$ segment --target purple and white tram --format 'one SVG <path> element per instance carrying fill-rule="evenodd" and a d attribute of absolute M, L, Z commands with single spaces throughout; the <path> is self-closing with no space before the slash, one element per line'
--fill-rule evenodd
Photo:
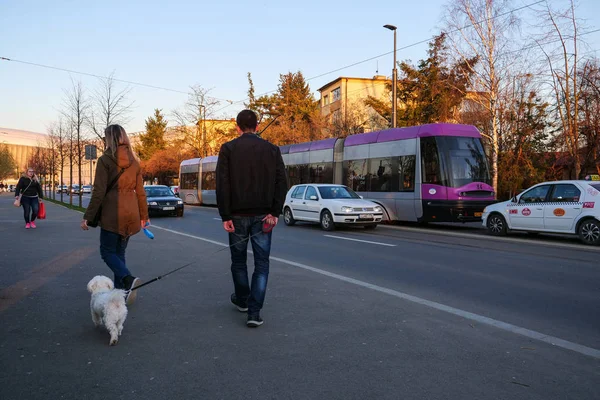
<path fill-rule="evenodd" d="M 343 139 L 330 139 L 281 147 L 290 185 L 302 183 L 327 183 L 344 184 L 353 189 L 365 198 L 380 204 L 385 209 L 386 219 L 400 221 L 437 222 L 457 222 L 480 221 L 482 212 L 486 206 L 495 202 L 495 194 L 492 187 L 487 159 L 481 141 L 481 134 L 474 126 L 453 124 L 430 124 L 415 127 L 399 128 L 353 135 Z"/>

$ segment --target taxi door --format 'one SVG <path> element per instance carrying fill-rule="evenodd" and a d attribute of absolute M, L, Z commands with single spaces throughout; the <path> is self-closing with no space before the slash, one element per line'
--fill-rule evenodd
<path fill-rule="evenodd" d="M 548 202 L 545 208 L 544 217 L 544 223 L 547 230 L 567 232 L 572 232 L 574 222 L 582 211 L 583 204 L 580 202 L 581 196 L 581 190 L 575 184 L 569 183 L 563 184 L 554 184 Z"/>
<path fill-rule="evenodd" d="M 524 230 L 544 230 L 544 212 L 548 195 L 552 186 L 548 184 L 534 187 L 522 194 L 519 198 L 518 205 L 509 209 L 509 217 L 511 229 Z"/>

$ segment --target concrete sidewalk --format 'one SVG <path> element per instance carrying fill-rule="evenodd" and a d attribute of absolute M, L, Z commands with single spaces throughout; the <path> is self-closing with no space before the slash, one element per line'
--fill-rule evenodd
<path fill-rule="evenodd" d="M 86 283 L 96 274 L 112 275 L 99 257 L 99 229 L 80 230 L 81 214 L 47 202 L 48 220 L 40 221 L 36 230 L 24 230 L 21 210 L 12 206 L 12 197 L 0 195 L 0 399 L 476 399 L 598 399 L 597 360 L 485 326 L 474 326 L 467 321 L 364 288 L 272 261 L 263 325 L 255 330 L 245 327 L 245 315 L 236 311 L 228 301 L 232 288 L 229 267 L 229 252 L 218 245 L 155 229 L 153 242 L 140 233 L 131 239 L 127 253 L 130 270 L 146 280 L 196 259 L 198 263 L 140 290 L 137 302 L 131 308 L 118 346 L 108 347 L 109 334 L 92 326 Z"/>

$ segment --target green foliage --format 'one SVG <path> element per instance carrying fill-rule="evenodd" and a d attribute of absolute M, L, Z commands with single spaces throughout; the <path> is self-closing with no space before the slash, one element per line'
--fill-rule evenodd
<path fill-rule="evenodd" d="M 160 109 L 155 109 L 154 115 L 145 121 L 146 133 L 140 135 L 140 143 L 136 150 L 142 160 L 149 160 L 157 151 L 166 149 L 166 144 L 164 136 L 165 135 L 168 122 L 162 114 Z"/>
<path fill-rule="evenodd" d="M 411 126 L 430 123 L 443 122 L 456 122 L 458 118 L 459 107 L 466 96 L 472 71 L 468 66 L 472 66 L 477 62 L 476 58 L 453 64 L 449 64 L 444 34 L 440 34 L 429 43 L 428 58 L 420 61 L 416 67 L 406 61 L 399 63 L 400 71 L 398 80 L 397 95 L 398 102 L 397 119 L 398 126 Z M 390 101 L 369 97 L 365 102 L 385 119 L 391 122 L 391 112 Z M 388 88 L 391 94 L 393 83 L 389 83 Z"/>
<path fill-rule="evenodd" d="M 250 88 L 248 93 L 250 102 L 245 105 L 259 114 L 262 118 L 259 131 L 277 118 L 264 134 L 264 138 L 278 145 L 319 139 L 321 134 L 322 120 L 320 114 L 318 101 L 314 99 L 309 86 L 301 72 L 291 73 L 280 74 L 280 81 L 277 92 L 271 95 L 263 95 L 258 98 L 254 98 L 254 89 L 250 74 L 248 76 Z"/>

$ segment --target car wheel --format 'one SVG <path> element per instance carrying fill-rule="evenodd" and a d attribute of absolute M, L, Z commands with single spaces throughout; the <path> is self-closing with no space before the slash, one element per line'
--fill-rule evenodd
<path fill-rule="evenodd" d="M 335 228 L 335 226 L 333 218 L 331 214 L 328 210 L 324 210 L 321 214 L 320 222 L 321 226 L 322 229 L 326 231 L 333 231 Z"/>
<path fill-rule="evenodd" d="M 288 207 L 287 206 L 284 210 L 284 222 L 287 226 L 291 226 L 295 224 L 296 221 L 295 220 L 293 217 L 293 215 L 290 208 Z"/>
<path fill-rule="evenodd" d="M 489 216 L 487 220 L 487 228 L 489 233 L 495 236 L 502 236 L 506 235 L 507 231 L 507 226 L 505 218 L 501 214 L 494 213 Z"/>
<path fill-rule="evenodd" d="M 368 224 L 370 225 L 365 225 L 364 228 L 368 230 L 374 230 L 377 226 L 377 224 Z"/>
<path fill-rule="evenodd" d="M 578 230 L 578 234 L 580 239 L 584 244 L 593 245 L 600 245 L 600 223 L 593 219 L 589 219 L 583 221 L 579 226 Z"/>
<path fill-rule="evenodd" d="M 184 209 L 183 208 L 179 210 L 177 210 L 176 215 L 178 217 L 183 217 L 184 213 Z"/>

